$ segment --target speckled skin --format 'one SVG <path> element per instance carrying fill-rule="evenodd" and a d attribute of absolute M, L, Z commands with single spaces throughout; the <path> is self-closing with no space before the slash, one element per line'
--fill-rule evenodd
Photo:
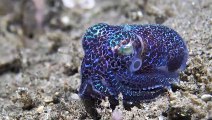
<path fill-rule="evenodd" d="M 167 27 L 160 25 L 126 25 L 114 26 L 102 23 L 93 26 L 88 29 L 85 34 L 82 43 L 85 54 L 81 66 L 81 75 L 82 81 L 79 93 L 81 98 L 88 99 L 92 98 L 99 99 L 104 99 L 106 95 L 111 98 L 117 99 L 119 93 L 122 93 L 124 101 L 129 102 L 139 102 L 143 100 L 147 100 L 152 99 L 164 92 L 164 89 L 171 89 L 171 84 L 179 82 L 178 77 L 179 72 L 185 69 L 188 53 L 185 43 L 178 33 Z M 133 49 L 128 52 L 121 49 L 128 45 Z M 135 64 L 136 59 L 140 61 Z"/>

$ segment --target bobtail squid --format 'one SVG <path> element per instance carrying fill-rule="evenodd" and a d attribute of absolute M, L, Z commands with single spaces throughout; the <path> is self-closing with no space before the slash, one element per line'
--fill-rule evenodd
<path fill-rule="evenodd" d="M 179 82 L 179 73 L 185 69 L 188 56 L 188 51 L 185 43 L 181 36 L 177 32 L 170 28 L 162 25 L 124 25 L 116 26 L 100 23 L 88 28 L 82 40 L 82 44 L 84 52 L 84 56 L 81 67 L 81 84 L 79 92 L 80 97 L 86 99 L 92 98 L 99 99 L 103 99 L 107 97 L 118 99 L 118 94 L 122 93 L 124 102 L 139 102 L 143 100 L 149 100 L 155 98 L 166 90 L 171 89 L 171 85 Z"/>

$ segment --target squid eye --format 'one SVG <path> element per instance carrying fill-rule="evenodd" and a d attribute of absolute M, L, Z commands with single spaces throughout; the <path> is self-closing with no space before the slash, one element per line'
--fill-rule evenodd
<path fill-rule="evenodd" d="M 142 60 L 138 58 L 134 58 L 136 59 L 133 59 L 131 65 L 130 66 L 130 70 L 131 72 L 135 72 L 135 71 L 139 70 L 142 65 Z"/>
<path fill-rule="evenodd" d="M 129 55 L 134 53 L 134 49 L 132 43 L 133 42 L 129 42 L 128 44 L 120 46 L 119 50 L 118 48 L 119 53 L 123 54 L 124 55 Z"/>

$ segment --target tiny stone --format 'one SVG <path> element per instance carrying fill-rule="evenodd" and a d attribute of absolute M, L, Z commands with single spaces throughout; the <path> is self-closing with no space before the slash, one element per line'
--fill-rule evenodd
<path fill-rule="evenodd" d="M 212 95 L 208 94 L 205 94 L 201 96 L 201 99 L 206 102 L 212 100 Z"/>
<path fill-rule="evenodd" d="M 69 111 L 65 111 L 65 114 L 69 114 Z"/>
<path fill-rule="evenodd" d="M 59 92 L 55 92 L 54 96 L 55 94 L 57 97 L 60 93 Z"/>
<path fill-rule="evenodd" d="M 112 113 L 112 120 L 123 120 L 123 115 L 121 110 L 117 109 L 115 109 Z"/>
<path fill-rule="evenodd" d="M 52 100 L 53 98 L 53 103 L 57 104 L 58 102 L 59 104 L 60 98 L 59 100 L 60 96 L 60 94 L 61 93 L 57 92 L 53 95 Z"/>
<path fill-rule="evenodd" d="M 46 97 L 44 100 L 44 102 L 48 103 L 53 102 L 53 99 L 50 97 Z"/>
<path fill-rule="evenodd" d="M 68 25 L 70 22 L 70 20 L 68 16 L 64 16 L 61 18 L 61 22 L 65 25 Z"/>
<path fill-rule="evenodd" d="M 42 113 L 44 108 L 44 106 L 39 106 L 36 111 L 39 113 Z"/>
<path fill-rule="evenodd" d="M 74 93 L 74 94 L 71 95 L 71 98 L 77 100 L 81 99 L 80 98 L 79 95 Z"/>
<path fill-rule="evenodd" d="M 75 5 L 74 1 L 70 0 L 62 0 L 64 6 L 68 8 L 73 8 Z"/>
<path fill-rule="evenodd" d="M 51 102 L 51 103 L 48 104 L 48 106 L 53 106 L 55 104 Z"/>
<path fill-rule="evenodd" d="M 164 118 L 161 114 L 158 118 L 158 120 L 164 120 Z"/>
<path fill-rule="evenodd" d="M 170 100 L 172 101 L 177 99 L 177 95 L 176 95 L 172 92 L 170 92 Z"/>

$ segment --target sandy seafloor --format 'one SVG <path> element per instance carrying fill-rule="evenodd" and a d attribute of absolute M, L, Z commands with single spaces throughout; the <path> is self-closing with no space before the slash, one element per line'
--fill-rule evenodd
<path fill-rule="evenodd" d="M 62 120 L 85 119 L 93 119 L 85 110 L 85 108 L 77 94 L 80 84 L 80 67 L 83 56 L 83 52 L 81 44 L 81 39 L 87 28 L 97 23 L 103 22 L 115 25 L 126 24 L 162 24 L 170 27 L 177 31 L 184 39 L 188 45 L 189 53 L 189 57 L 186 69 L 180 76 L 180 88 L 171 93 L 169 97 L 165 94 L 148 103 L 142 102 L 140 107 L 134 107 L 129 110 L 125 110 L 121 104 L 116 109 L 114 113 L 110 107 L 108 101 L 104 101 L 96 108 L 102 120 L 112 119 L 117 120 L 121 119 L 126 120 L 208 120 L 212 120 L 212 17 L 212 0 L 115 0 L 97 0 L 92 3 L 90 2 L 83 4 L 76 0 L 72 0 L 74 4 L 70 4 L 69 7 L 65 7 L 60 0 L 46 0 L 46 6 L 38 8 L 42 11 L 36 11 L 36 7 L 31 0 L 0 0 L 0 120 Z M 35 19 L 36 13 L 43 14 L 43 25 L 38 24 Z M 39 6 L 41 0 L 37 0 Z"/>

